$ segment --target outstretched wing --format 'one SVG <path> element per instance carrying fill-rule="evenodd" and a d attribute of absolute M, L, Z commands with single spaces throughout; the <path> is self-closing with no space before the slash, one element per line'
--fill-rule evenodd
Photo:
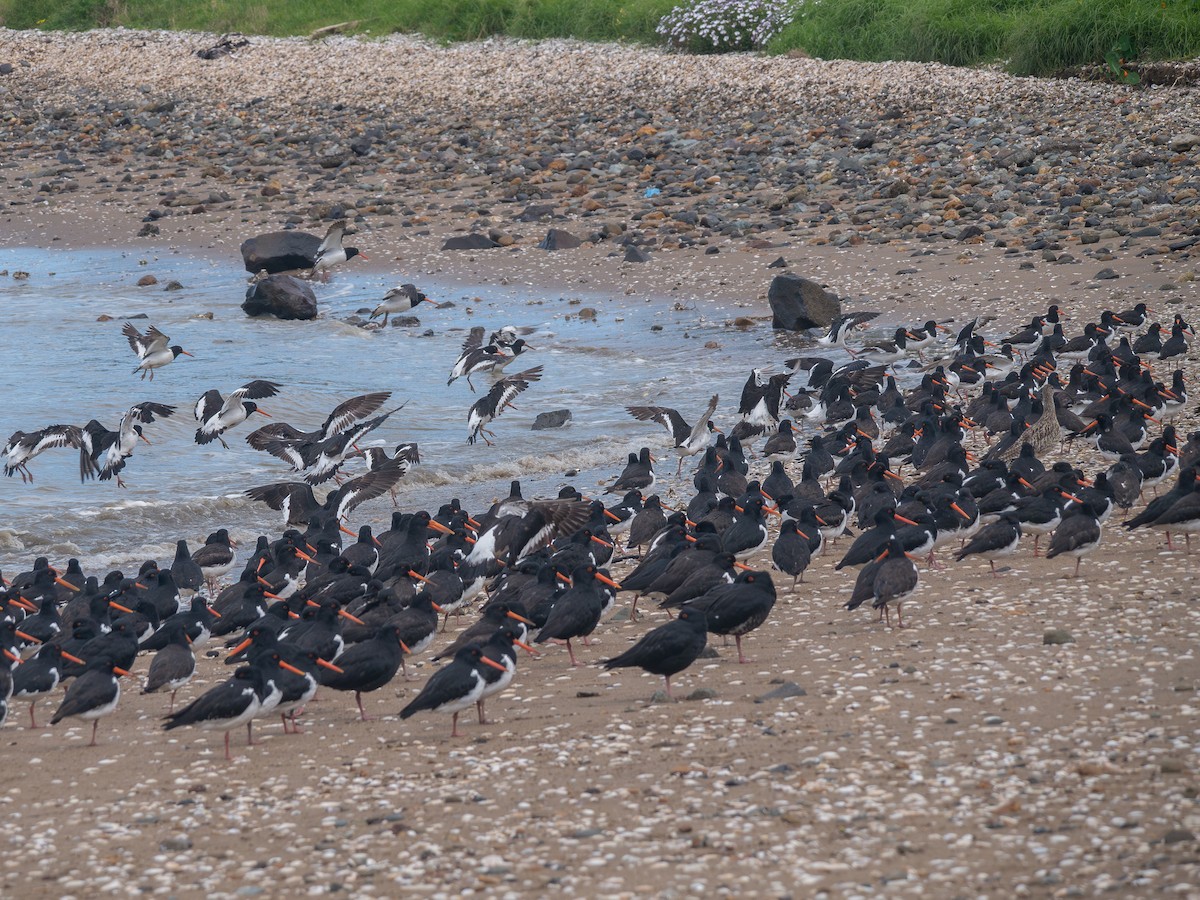
<path fill-rule="evenodd" d="M 481 326 L 476 326 L 471 328 L 467 336 L 462 345 L 460 357 L 465 355 L 474 350 L 479 349 L 482 345 L 483 337 L 485 329 Z"/>
<path fill-rule="evenodd" d="M 393 488 L 409 469 L 409 462 L 398 457 L 389 461 L 379 468 L 350 480 L 327 496 L 324 505 L 325 509 L 334 512 L 340 520 L 362 503 L 380 496 Z"/>
<path fill-rule="evenodd" d="M 174 414 L 176 407 L 154 402 L 146 401 L 130 407 L 128 414 L 132 419 L 145 424 L 152 423 L 156 417 L 167 418 Z"/>
<path fill-rule="evenodd" d="M 288 463 L 297 471 L 302 472 L 309 466 L 311 461 L 304 452 L 304 448 L 313 446 L 306 442 L 271 440 L 265 444 L 262 448 L 272 455 Z"/>
<path fill-rule="evenodd" d="M 122 333 L 127 339 L 131 348 L 140 359 L 144 359 L 153 350 L 165 348 L 168 340 L 166 336 L 162 334 L 152 325 L 143 336 L 133 324 L 127 321 L 122 328 Z M 161 347 L 155 347 L 154 342 L 157 337 L 161 338 Z"/>
<path fill-rule="evenodd" d="M 676 446 L 680 445 L 689 436 L 691 429 L 678 411 L 672 408 L 657 406 L 627 406 L 626 410 L 634 418 L 640 421 L 654 421 L 664 427 L 671 436 Z"/>
<path fill-rule="evenodd" d="M 382 391 L 354 397 L 338 405 L 329 415 L 322 427 L 322 438 L 327 439 L 343 432 L 356 422 L 375 412 L 391 397 L 391 391 Z"/>
<path fill-rule="evenodd" d="M 246 436 L 245 440 L 254 450 L 265 451 L 268 444 L 277 440 L 294 441 L 317 440 L 321 438 L 319 433 L 310 434 L 300 431 L 287 423 L 277 422 L 262 426 Z"/>
<path fill-rule="evenodd" d="M 78 426 L 58 424 L 49 426 L 24 438 L 23 443 L 30 448 L 30 457 L 35 456 L 45 450 L 60 447 L 80 447 L 83 432 Z"/>
<path fill-rule="evenodd" d="M 287 521 L 303 521 L 311 511 L 320 508 L 312 489 L 308 484 L 300 482 L 282 482 L 251 488 L 244 492 L 247 497 L 266 504 L 273 509 L 283 512 Z M 293 516 L 293 509 L 298 514 Z"/>
<path fill-rule="evenodd" d="M 214 389 L 206 392 L 197 402 L 194 409 L 195 420 L 202 424 L 206 422 L 221 410 L 224 404 L 224 400 L 219 392 Z"/>
<path fill-rule="evenodd" d="M 238 398 L 237 403 L 244 399 L 251 400 L 261 399 L 275 396 L 279 391 L 281 384 L 265 380 L 254 380 L 239 388 L 233 392 L 233 397 Z"/>
<path fill-rule="evenodd" d="M 327 230 L 324 238 L 318 248 L 316 254 L 318 257 L 323 254 L 341 247 L 344 233 L 347 223 L 345 219 L 340 219 L 331 224 Z"/>

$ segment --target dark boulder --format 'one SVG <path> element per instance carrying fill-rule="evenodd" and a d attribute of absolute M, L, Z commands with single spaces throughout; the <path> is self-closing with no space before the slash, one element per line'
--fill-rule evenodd
<path fill-rule="evenodd" d="M 479 233 L 473 233 L 448 238 L 441 247 L 442 251 L 455 250 L 483 250 L 497 248 L 501 245 L 487 236 Z"/>
<path fill-rule="evenodd" d="M 530 429 L 533 430 L 546 430 L 561 427 L 572 419 L 572 413 L 567 409 L 561 409 L 538 414 Z"/>
<path fill-rule="evenodd" d="M 243 242 L 240 247 L 246 272 L 257 273 L 264 269 L 270 274 L 311 268 L 322 239 L 312 234 L 296 231 L 279 231 L 256 236 Z"/>
<path fill-rule="evenodd" d="M 264 278 L 248 288 L 242 308 L 249 316 L 274 316 L 280 319 L 297 320 L 307 320 L 316 319 L 318 312 L 316 296 L 308 284 L 288 275 L 275 274 Z"/>
<path fill-rule="evenodd" d="M 582 240 L 563 229 L 551 228 L 544 239 L 538 245 L 539 249 L 550 251 L 576 248 L 582 245 Z"/>
<path fill-rule="evenodd" d="M 787 273 L 775 276 L 769 287 L 768 298 L 773 317 L 772 328 L 796 331 L 811 328 L 827 328 L 841 312 L 840 302 L 836 296 L 828 292 L 817 283 L 801 276 Z"/>
<path fill-rule="evenodd" d="M 634 245 L 629 245 L 626 250 L 624 257 L 624 262 L 643 263 L 650 261 L 650 254 L 643 249 Z"/>

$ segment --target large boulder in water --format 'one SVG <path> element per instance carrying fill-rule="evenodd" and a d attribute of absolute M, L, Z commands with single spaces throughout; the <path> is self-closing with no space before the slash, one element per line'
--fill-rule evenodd
<path fill-rule="evenodd" d="M 773 315 L 772 328 L 796 331 L 811 328 L 827 328 L 841 312 L 840 300 L 816 282 L 798 275 L 788 273 L 776 276 L 769 285 L 768 298 Z"/>
<path fill-rule="evenodd" d="M 255 236 L 243 242 L 240 247 L 246 272 L 257 273 L 265 269 L 270 274 L 312 268 L 317 250 L 323 238 L 308 233 L 296 231 L 278 231 Z"/>
<path fill-rule="evenodd" d="M 274 316 L 281 319 L 294 320 L 307 320 L 316 319 L 318 312 L 316 296 L 308 284 L 288 275 L 275 274 L 262 279 L 249 287 L 242 308 L 248 316 Z"/>

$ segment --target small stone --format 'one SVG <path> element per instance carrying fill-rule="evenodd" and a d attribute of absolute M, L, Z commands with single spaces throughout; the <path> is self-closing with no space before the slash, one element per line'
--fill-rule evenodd
<path fill-rule="evenodd" d="M 1115 271 L 1111 268 L 1104 268 L 1098 272 L 1094 277 L 1094 280 L 1111 280 L 1119 277 Z"/>
<path fill-rule="evenodd" d="M 710 688 L 697 688 L 682 698 L 686 701 L 700 701 L 714 699 L 718 696 L 716 691 Z"/>
<path fill-rule="evenodd" d="M 167 838 L 160 842 L 160 849 L 167 852 L 183 852 L 191 849 L 193 845 L 192 841 L 187 835 L 179 835 Z"/>
<path fill-rule="evenodd" d="M 157 277 L 148 274 L 141 277 L 137 282 L 137 286 L 150 286 L 158 283 Z"/>
<path fill-rule="evenodd" d="M 1056 628 L 1046 630 L 1043 635 L 1043 645 L 1061 645 L 1075 642 L 1075 638 L 1065 629 Z"/>
<path fill-rule="evenodd" d="M 1004 719 L 999 716 L 991 715 L 993 716 L 987 716 L 984 720 L 984 726 L 998 726 L 1004 724 Z"/>
<path fill-rule="evenodd" d="M 650 254 L 641 248 L 634 245 L 630 245 L 626 249 L 624 257 L 624 262 L 643 263 L 650 261 Z"/>
<path fill-rule="evenodd" d="M 1163 843 L 1169 845 L 1188 842 L 1194 842 L 1196 838 L 1195 834 L 1189 830 L 1184 828 L 1170 829 L 1163 837 Z"/>
<path fill-rule="evenodd" d="M 482 250 L 498 248 L 500 245 L 483 234 L 469 234 L 451 237 L 444 242 L 441 248 L 444 251 L 469 250 Z"/>
<path fill-rule="evenodd" d="M 767 268 L 771 269 L 778 268 L 787 268 L 788 264 L 782 255 L 767 265 Z"/>
<path fill-rule="evenodd" d="M 183 289 L 183 285 L 178 281 L 174 280 L 170 280 L 165 286 L 163 290 L 166 291 L 177 291 Z"/>
<path fill-rule="evenodd" d="M 807 691 L 796 683 L 788 681 L 783 683 L 778 687 L 756 698 L 754 703 L 762 703 L 768 701 L 786 699 L 805 696 L 807 695 Z"/>
<path fill-rule="evenodd" d="M 1169 758 L 1163 760 L 1160 764 L 1160 771 L 1164 774 L 1181 774 L 1187 770 L 1182 760 L 1175 758 Z"/>

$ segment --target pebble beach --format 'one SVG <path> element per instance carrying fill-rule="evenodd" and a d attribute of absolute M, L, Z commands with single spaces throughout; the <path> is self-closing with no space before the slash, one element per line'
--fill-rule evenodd
<path fill-rule="evenodd" d="M 677 703 L 656 695 L 662 681 L 634 670 L 568 669 L 561 647 L 521 662 L 513 687 L 488 705 L 496 724 L 462 723 L 467 737 L 450 741 L 445 717 L 395 718 L 435 665 L 425 660 L 365 702 L 380 721 L 360 722 L 350 697 L 323 692 L 294 737 L 265 722 L 255 748 L 235 733 L 235 763 L 223 761 L 220 733 L 160 732 L 164 696 L 139 696 L 136 676 L 92 749 L 86 722 L 31 732 L 16 701 L 2 732 L 0 893 L 13 896 L 339 896 L 804 897 L 1200 897 L 1199 554 L 1166 549 L 1158 532 L 1125 532 L 1114 519 L 1078 580 L 1064 561 L 1015 555 L 1000 579 L 972 560 L 926 573 L 898 632 L 841 608 L 853 579 L 833 569 L 838 552 L 817 559 L 796 589 L 779 576 L 780 600 L 766 625 L 746 640 L 751 665 L 711 637 L 716 653 L 677 677 Z M 219 36 L 118 31 L 51 34 L 0 31 L 0 248 L 130 248 L 132 260 L 184 254 L 241 266 L 238 244 L 253 234 L 292 226 L 320 234 L 331 220 L 347 217 L 372 259 L 356 271 L 464 285 L 491 283 L 610 293 L 629 303 L 720 309 L 732 328 L 770 328 L 766 291 L 776 260 L 889 322 L 994 315 L 1005 329 L 1058 302 L 1081 322 L 1143 299 L 1169 317 L 1200 318 L 1200 92 L 1188 85 L 1140 88 L 906 63 L 875 64 L 747 55 L 698 57 L 630 47 L 498 41 L 442 47 L 412 38 L 261 39 L 213 61 L 196 56 Z M 588 663 L 620 653 L 646 630 L 617 616 L 580 655 Z M 495 250 L 442 251 L 447 237 L 487 234 Z M 193 694 L 227 676 L 220 659 L 201 658 Z M 550 227 L 570 231 L 582 246 L 550 252 L 537 247 Z M 1182 435 L 1199 427 L 1194 398 L 1177 423 Z M 686 493 L 663 463 L 664 498 Z M 1193 384 L 1200 373 L 1195 348 L 1181 363 Z"/>

